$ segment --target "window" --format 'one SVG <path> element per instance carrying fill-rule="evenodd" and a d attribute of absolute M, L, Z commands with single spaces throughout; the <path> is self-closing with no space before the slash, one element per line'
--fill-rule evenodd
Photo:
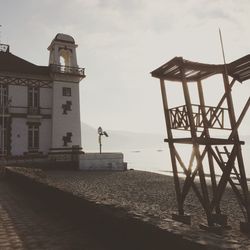
<path fill-rule="evenodd" d="M 37 150 L 39 147 L 39 125 L 35 124 L 31 124 L 33 125 L 28 125 L 28 146 L 29 150 Z"/>
<path fill-rule="evenodd" d="M 0 144 L 1 146 L 0 151 L 0 155 L 3 155 L 1 154 L 6 153 L 7 145 L 7 132 L 6 123 L 5 121 L 4 128 L 3 128 L 1 124 L 0 129 Z M 3 151 L 3 147 L 4 145 L 4 149 Z"/>
<path fill-rule="evenodd" d="M 28 87 L 28 106 L 31 107 L 38 107 L 39 105 L 39 88 L 37 87 Z"/>
<path fill-rule="evenodd" d="M 63 96 L 71 96 L 71 88 L 63 87 Z"/>
<path fill-rule="evenodd" d="M 4 106 L 8 105 L 7 104 L 8 96 L 8 90 L 6 85 L 0 84 L 0 104 L 2 107 L 3 103 L 4 100 Z"/>
<path fill-rule="evenodd" d="M 39 88 L 37 87 L 28 87 L 28 113 L 31 114 L 39 114 Z"/>

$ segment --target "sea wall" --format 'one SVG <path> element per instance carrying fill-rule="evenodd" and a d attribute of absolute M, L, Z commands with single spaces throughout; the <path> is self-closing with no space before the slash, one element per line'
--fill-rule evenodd
<path fill-rule="evenodd" d="M 127 166 L 123 159 L 124 158 L 122 153 L 86 153 L 81 155 L 80 154 L 79 162 L 79 166 L 80 170 L 116 170 L 120 171 L 122 170 L 126 170 Z"/>

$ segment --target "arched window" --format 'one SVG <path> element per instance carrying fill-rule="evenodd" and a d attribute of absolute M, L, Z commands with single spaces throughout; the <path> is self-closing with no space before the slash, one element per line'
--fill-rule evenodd
<path fill-rule="evenodd" d="M 60 56 L 59 61 L 61 66 L 61 70 L 65 72 L 65 71 L 69 71 L 69 67 L 71 67 L 71 51 L 67 49 L 61 49 L 60 52 Z"/>

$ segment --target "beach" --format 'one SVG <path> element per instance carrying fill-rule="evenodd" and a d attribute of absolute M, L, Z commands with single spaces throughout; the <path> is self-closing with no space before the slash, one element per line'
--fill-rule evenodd
<path fill-rule="evenodd" d="M 142 171 L 137 171 L 132 170 L 121 172 L 108 172 L 102 171 L 98 172 L 74 171 L 48 171 L 42 172 L 42 177 L 38 176 L 41 180 L 49 185 L 65 191 L 101 206 L 105 206 L 109 208 L 121 209 L 142 221 L 145 221 L 157 227 L 180 235 L 184 238 L 205 244 L 212 244 L 214 250 L 217 245 L 225 249 L 250 249 L 250 237 L 240 232 L 239 224 L 243 217 L 235 197 L 230 188 L 227 188 L 222 200 L 221 205 L 222 213 L 228 215 L 228 219 L 229 225 L 233 228 L 230 230 L 226 230 L 220 235 L 204 231 L 199 228 L 199 223 L 206 223 L 206 219 L 204 212 L 195 195 L 191 192 L 188 194 L 185 205 L 185 212 L 192 216 L 192 225 L 188 226 L 172 220 L 172 213 L 176 212 L 176 202 L 173 181 L 173 177 Z M 227 244 L 232 244 L 237 247 L 228 247 Z M 26 170 L 30 172 L 32 176 L 32 170 Z M 25 171 L 20 169 L 17 171 Z M 34 176 L 38 175 L 35 172 Z M 225 248 L 222 247 L 225 243 Z"/>

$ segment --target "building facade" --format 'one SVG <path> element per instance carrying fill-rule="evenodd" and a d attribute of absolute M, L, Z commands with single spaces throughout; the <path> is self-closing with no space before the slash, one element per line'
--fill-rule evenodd
<path fill-rule="evenodd" d="M 12 54 L 8 45 L 0 44 L 0 156 L 9 158 L 17 156 L 21 157 L 41 155 L 49 155 L 51 156 L 62 155 L 73 150 L 81 151 L 81 130 L 80 113 L 79 90 L 79 83 L 85 76 L 83 68 L 79 68 L 77 63 L 76 50 L 77 46 L 72 36 L 62 34 L 57 34 L 48 48 L 50 53 L 48 66 L 37 66 L 27 61 Z"/>

